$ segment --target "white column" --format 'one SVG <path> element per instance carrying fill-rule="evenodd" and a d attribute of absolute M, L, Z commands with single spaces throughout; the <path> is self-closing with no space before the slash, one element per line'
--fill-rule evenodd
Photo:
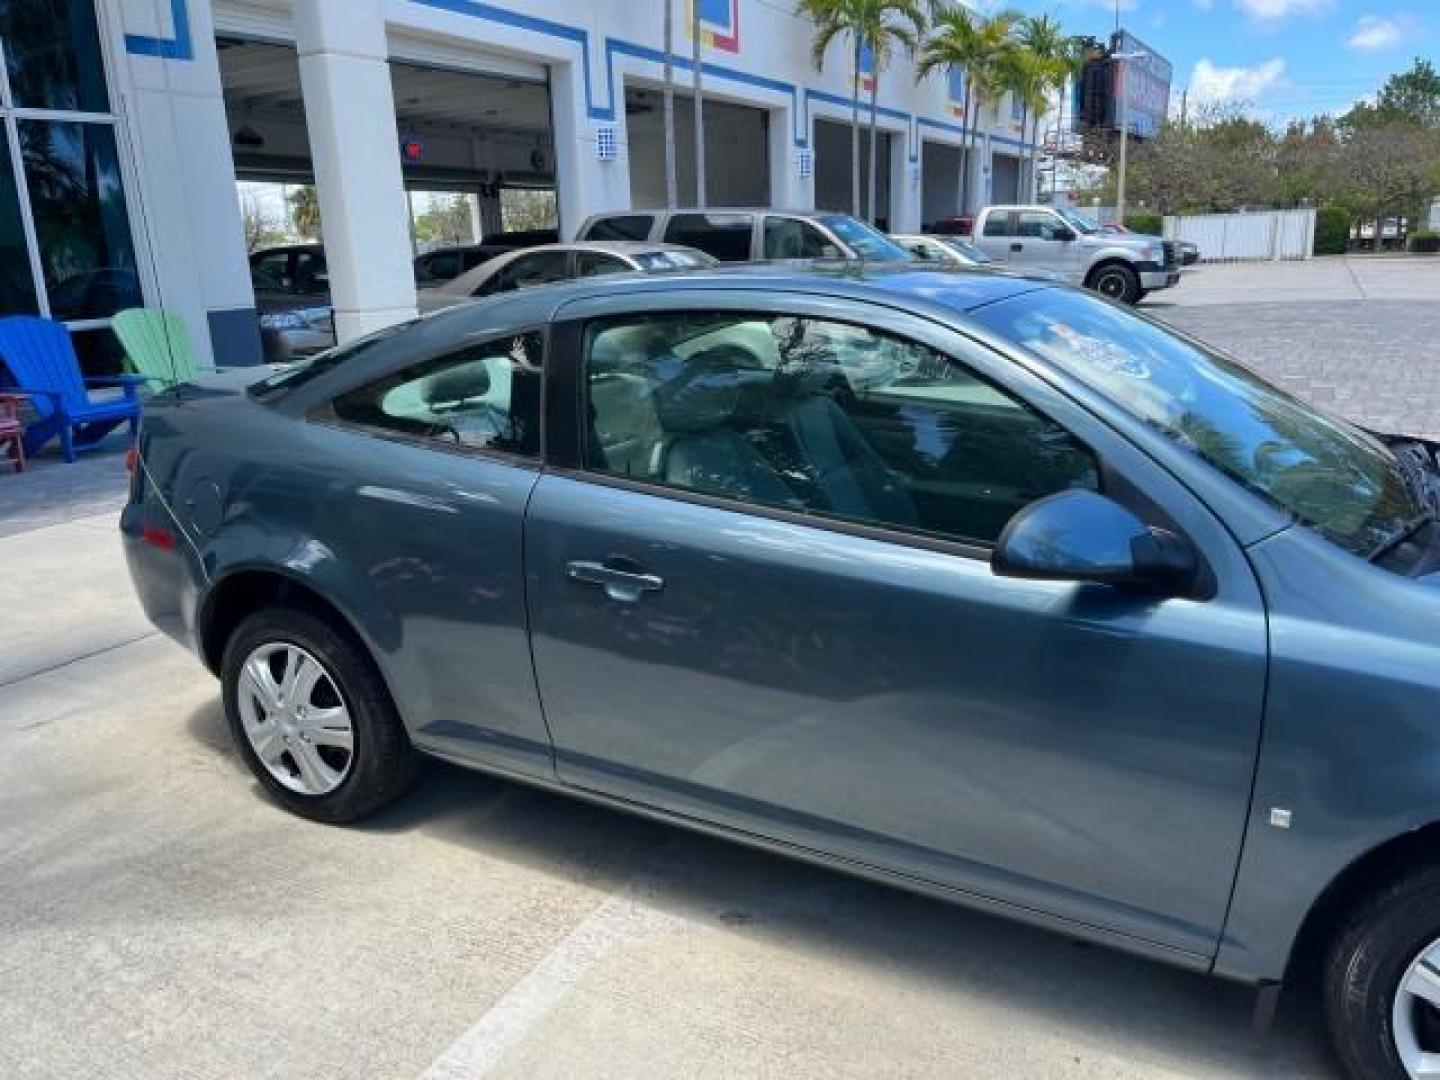
<path fill-rule="evenodd" d="M 794 107 L 787 106 L 770 111 L 768 125 L 768 149 L 770 180 L 770 205 L 781 208 L 797 210 L 809 210 L 814 208 L 813 140 L 807 138 L 806 144 L 811 163 L 808 177 L 800 174 L 801 149 L 796 145 Z"/>
<path fill-rule="evenodd" d="M 410 225 L 407 210 L 381 0 L 293 0 L 302 91 L 322 221 L 338 340 L 342 343 L 415 315 L 416 294 L 411 263 Z"/>
<path fill-rule="evenodd" d="M 581 64 L 577 62 L 552 65 L 551 85 L 558 209 L 562 238 L 573 238 L 585 219 L 593 213 L 629 209 L 631 205 L 628 150 L 623 87 L 617 86 L 613 120 L 593 120 L 588 116 Z M 604 126 L 614 127 L 617 157 L 608 161 L 598 160 L 597 131 Z M 601 90 L 602 100 L 612 100 Z"/>
<path fill-rule="evenodd" d="M 891 232 L 913 233 L 920 231 L 922 214 L 922 177 L 923 159 L 911 160 L 912 142 L 909 130 L 903 133 L 892 133 L 890 171 L 890 214 L 889 227 Z"/>

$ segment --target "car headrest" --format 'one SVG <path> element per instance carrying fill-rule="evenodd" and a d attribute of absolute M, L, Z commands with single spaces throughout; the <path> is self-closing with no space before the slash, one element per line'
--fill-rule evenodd
<path fill-rule="evenodd" d="M 428 406 L 447 405 L 485 397 L 491 386 L 491 378 L 483 360 L 454 367 L 430 377 L 425 383 L 422 392 L 424 400 Z"/>
<path fill-rule="evenodd" d="M 738 411 L 746 388 L 770 381 L 770 374 L 762 369 L 756 355 L 737 345 L 720 345 L 696 354 L 684 362 L 679 374 L 656 388 L 654 395 L 656 414 L 662 429 L 670 433 L 695 433 L 719 426 L 730 420 Z"/>

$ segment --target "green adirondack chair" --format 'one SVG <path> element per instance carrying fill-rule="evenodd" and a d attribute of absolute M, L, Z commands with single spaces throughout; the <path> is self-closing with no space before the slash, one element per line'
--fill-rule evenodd
<path fill-rule="evenodd" d="M 159 309 L 134 308 L 120 312 L 113 317 L 112 328 L 124 348 L 127 370 L 144 378 L 158 389 L 193 380 L 201 371 L 196 362 L 184 323 L 177 314 Z"/>

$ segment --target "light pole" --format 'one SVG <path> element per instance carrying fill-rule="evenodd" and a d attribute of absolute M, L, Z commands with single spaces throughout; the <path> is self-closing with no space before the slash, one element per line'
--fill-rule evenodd
<path fill-rule="evenodd" d="M 1128 88 L 1125 84 L 1124 71 L 1124 63 L 1132 60 L 1143 59 L 1148 55 L 1144 52 L 1114 53 L 1111 58 L 1116 65 L 1116 87 L 1120 99 L 1119 108 L 1120 143 L 1117 188 L 1116 212 L 1117 224 L 1123 227 L 1125 214 L 1128 155 Z"/>

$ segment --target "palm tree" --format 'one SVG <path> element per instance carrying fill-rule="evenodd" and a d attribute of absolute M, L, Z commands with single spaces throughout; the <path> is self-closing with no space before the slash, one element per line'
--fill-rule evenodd
<path fill-rule="evenodd" d="M 798 0 L 797 14 L 810 20 L 816 26 L 811 45 L 811 60 L 817 73 L 823 70 L 825 56 L 832 42 L 849 34 L 852 50 L 854 79 L 852 96 L 852 153 L 851 172 L 852 188 L 851 211 L 853 216 L 860 216 L 860 171 L 859 74 L 863 42 L 861 31 L 867 0 Z"/>
<path fill-rule="evenodd" d="M 875 224 L 877 199 L 878 90 L 881 72 L 886 67 L 894 47 L 900 46 L 913 56 L 920 38 L 926 31 L 927 19 L 916 0 L 868 0 L 863 9 L 865 20 L 860 33 L 872 56 L 869 139 L 868 182 L 868 221 Z M 859 72 L 857 67 L 856 78 L 858 84 Z"/>
<path fill-rule="evenodd" d="M 677 170 L 676 159 L 677 155 L 674 106 L 673 0 L 663 0 L 664 5 L 663 20 L 664 70 L 663 107 L 663 131 L 666 180 L 666 209 L 676 209 L 678 198 Z"/>
<path fill-rule="evenodd" d="M 941 7 L 936 11 L 934 31 L 921 50 L 916 78 L 923 78 L 939 69 L 963 71 L 965 89 L 964 116 L 965 152 L 961 183 L 961 211 L 967 209 L 969 198 L 969 175 L 978 133 L 979 120 L 984 105 L 995 95 L 1001 61 L 1010 47 L 1013 29 L 1023 17 L 1016 11 L 1004 10 L 985 20 L 963 7 Z"/>
<path fill-rule="evenodd" d="M 1034 189 L 1041 121 L 1051 92 L 1058 93 L 1063 107 L 1064 87 L 1073 72 L 1078 72 L 1080 56 L 1077 39 L 1067 36 L 1058 21 L 1049 15 L 1024 18 L 1017 29 L 1016 38 L 1019 45 L 1028 52 L 1035 61 L 1036 89 L 1043 100 L 1034 111 L 1034 132 L 1032 140 L 1030 188 Z"/>
<path fill-rule="evenodd" d="M 1002 55 L 997 65 L 996 90 L 1011 95 L 1021 107 L 1020 127 L 1022 144 L 1026 141 L 1032 115 L 1038 123 L 1048 104 L 1048 89 L 1052 74 L 1052 64 L 1025 46 L 1017 39 Z M 1021 165 L 1019 201 L 1028 201 L 1028 197 L 1020 193 L 1028 190 L 1025 165 Z M 1033 152 L 1030 160 L 1033 166 Z"/>
<path fill-rule="evenodd" d="M 852 51 L 852 116 L 851 208 L 853 216 L 861 215 L 860 154 L 860 69 L 864 50 L 868 48 L 873 58 L 870 106 L 869 215 L 872 222 L 875 216 L 879 72 L 895 45 L 903 45 L 913 51 L 928 24 L 920 0 L 798 0 L 797 14 L 809 19 L 815 26 L 810 58 L 816 71 L 821 71 L 830 45 L 838 38 L 847 38 Z"/>

